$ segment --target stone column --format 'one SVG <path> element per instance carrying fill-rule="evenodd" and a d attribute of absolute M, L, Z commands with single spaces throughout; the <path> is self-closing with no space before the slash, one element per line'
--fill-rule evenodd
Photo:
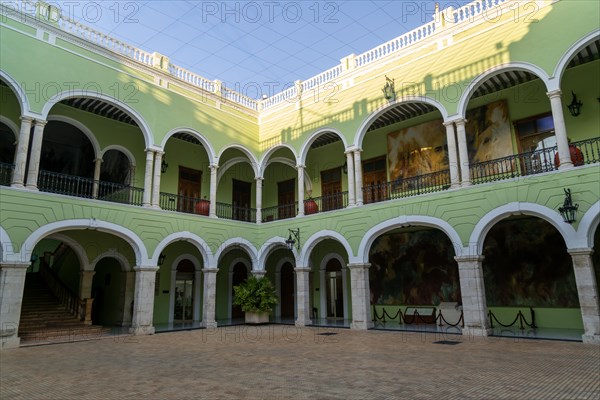
<path fill-rule="evenodd" d="M 215 318 L 216 306 L 216 283 L 218 268 L 206 268 L 202 270 L 204 277 L 203 307 L 202 318 L 202 324 L 204 328 L 217 327 L 217 323 Z"/>
<path fill-rule="evenodd" d="M 193 307 L 193 321 L 198 322 L 201 320 L 200 315 L 201 306 L 200 303 L 201 294 L 202 274 L 201 270 L 195 270 L 194 275 L 194 283 L 193 292 L 194 290 L 193 299 L 194 304 Z"/>
<path fill-rule="evenodd" d="M 170 279 L 169 302 L 169 308 L 168 321 L 169 323 L 173 323 L 174 319 L 174 308 L 176 299 L 175 298 L 176 280 L 177 270 L 171 270 L 170 273 Z"/>
<path fill-rule="evenodd" d="M 464 322 L 463 335 L 484 336 L 488 336 L 493 332 L 491 331 L 488 317 L 482 267 L 483 256 L 461 256 L 455 258 L 458 264 L 460 284 L 463 308 Z"/>
<path fill-rule="evenodd" d="M 27 268 L 32 264 L 30 263 L 2 263 L 0 266 L 0 349 L 12 348 L 19 347 L 20 343 L 18 332 L 23 294 Z"/>
<path fill-rule="evenodd" d="M 135 276 L 135 290 L 134 297 L 132 325 L 129 332 L 136 335 L 154 334 L 155 330 L 152 324 L 153 320 L 153 314 L 155 285 L 156 273 L 159 267 L 153 266 L 134 266 Z"/>
<path fill-rule="evenodd" d="M 355 195 L 355 183 L 354 168 L 354 164 L 353 151 L 345 151 L 346 159 L 347 170 L 348 190 L 348 207 L 352 207 L 356 206 Z"/>
<path fill-rule="evenodd" d="M 33 120 L 32 118 L 25 116 L 20 116 L 21 124 L 17 147 L 15 155 L 14 164 L 15 165 L 12 180 L 11 186 L 16 187 L 23 187 L 24 183 L 26 168 L 27 155 L 29 144 L 31 131 L 31 127 Z"/>
<path fill-rule="evenodd" d="M 91 298 L 92 294 L 92 290 L 93 278 L 96 272 L 94 271 L 80 271 L 79 295 L 80 298 L 83 299 Z"/>
<path fill-rule="evenodd" d="M 459 119 L 454 121 L 456 124 L 456 132 L 458 143 L 458 149 L 460 166 L 461 184 L 463 186 L 467 186 L 471 185 L 468 151 L 466 137 L 466 132 L 465 127 L 467 120 L 465 119 Z"/>
<path fill-rule="evenodd" d="M 304 177 L 304 170 L 305 166 L 299 164 L 296 166 L 298 173 L 298 212 L 297 216 L 304 216 L 304 196 L 305 192 Z"/>
<path fill-rule="evenodd" d="M 160 208 L 159 205 L 160 191 L 161 171 L 162 157 L 165 153 L 161 151 L 156 151 L 154 161 L 154 174 L 152 188 L 152 208 Z"/>
<path fill-rule="evenodd" d="M 455 188 L 460 185 L 459 174 L 459 167 L 457 153 L 457 148 L 455 135 L 454 122 L 445 122 L 444 125 L 446 128 L 447 139 L 448 155 L 449 166 L 450 174 L 451 188 Z"/>
<path fill-rule="evenodd" d="M 92 198 L 96 199 L 98 198 L 99 186 L 100 177 L 101 171 L 101 165 L 103 161 L 102 158 L 96 158 L 94 161 L 94 172 L 93 183 Z"/>
<path fill-rule="evenodd" d="M 582 337 L 584 343 L 591 343 L 600 344 L 600 313 L 599 294 L 592 258 L 593 249 L 570 249 L 568 251 L 572 258 L 578 294 L 584 329 L 584 333 Z"/>
<path fill-rule="evenodd" d="M 131 326 L 132 322 L 134 297 L 135 292 L 136 272 L 134 271 L 123 272 L 125 275 L 125 288 L 123 308 L 123 315 L 122 322 L 123 326 Z"/>
<path fill-rule="evenodd" d="M 146 149 L 146 155 L 145 172 L 144 181 L 143 204 L 144 207 L 151 207 L 152 182 L 152 173 L 154 154 L 153 150 Z"/>
<path fill-rule="evenodd" d="M 355 182 L 356 202 L 356 206 L 360 206 L 363 205 L 363 183 L 361 155 L 362 149 L 354 149 L 354 166 Z"/>
<path fill-rule="evenodd" d="M 216 210 L 217 183 L 217 176 L 218 164 L 210 164 L 209 169 L 210 167 L 210 194 L 209 192 L 210 201 L 209 216 L 215 218 L 217 217 Z"/>
<path fill-rule="evenodd" d="M 301 327 L 309 325 L 312 323 L 310 316 L 311 311 L 310 308 L 310 285 L 309 278 L 311 269 L 307 267 L 295 267 L 296 277 L 296 305 L 297 309 L 296 312 L 297 318 L 295 322 L 295 326 Z"/>
<path fill-rule="evenodd" d="M 351 288 L 352 310 L 352 319 L 351 328 L 356 329 L 365 330 L 371 328 L 373 325 L 371 318 L 370 292 L 369 281 L 369 270 L 370 264 L 348 264 L 351 276 Z"/>
<path fill-rule="evenodd" d="M 135 165 L 131 165 L 130 168 L 128 184 L 131 186 L 135 186 L 135 179 L 136 167 Z"/>
<path fill-rule="evenodd" d="M 550 100 L 553 120 L 560 164 L 559 169 L 565 169 L 572 168 L 573 164 L 571 160 L 564 116 L 560 90 L 555 90 L 547 93 Z"/>
<path fill-rule="evenodd" d="M 261 177 L 257 177 L 255 178 L 256 182 L 256 222 L 261 224 L 262 220 L 262 190 L 263 178 Z"/>
<path fill-rule="evenodd" d="M 39 120 L 35 121 L 31 150 L 31 152 L 27 177 L 26 187 L 33 190 L 38 190 L 37 185 L 38 180 L 40 163 L 42 146 L 43 138 L 43 130 L 48 121 Z"/>

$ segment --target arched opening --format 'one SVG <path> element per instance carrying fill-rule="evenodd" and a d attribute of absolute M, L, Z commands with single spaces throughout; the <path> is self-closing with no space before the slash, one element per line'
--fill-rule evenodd
<path fill-rule="evenodd" d="M 216 213 L 219 218 L 230 219 L 241 221 L 252 222 L 256 222 L 256 181 L 255 181 L 257 165 L 254 159 L 248 151 L 238 147 L 228 147 L 219 157 L 219 169 L 217 175 L 217 196 Z"/>
<path fill-rule="evenodd" d="M 483 252 L 484 259 L 482 263 L 486 299 L 489 311 L 490 323 L 495 335 L 528 336 L 580 340 L 583 328 L 572 258 L 567 251 L 563 236 L 549 223 L 537 217 L 510 217 L 498 222 L 490 229 L 484 241 Z"/>
<path fill-rule="evenodd" d="M 342 266 L 339 260 L 335 258 L 331 258 L 326 264 L 325 270 L 326 302 L 326 317 L 335 319 L 344 318 L 344 310 L 343 303 L 344 299 L 343 295 Z"/>
<path fill-rule="evenodd" d="M 449 159 L 446 130 L 442 113 L 431 104 L 415 101 L 395 104 L 379 114 L 366 129 L 362 141 L 361 165 L 362 173 L 362 196 L 364 204 L 377 202 L 445 189 L 450 186 Z"/>
<path fill-rule="evenodd" d="M 293 265 L 289 262 L 285 262 L 281 268 L 280 277 L 280 301 L 281 313 L 280 315 L 282 320 L 293 320 L 295 313 L 295 277 Z"/>
<path fill-rule="evenodd" d="M 124 303 L 126 297 L 125 295 L 127 278 L 118 260 L 111 257 L 107 257 L 102 259 L 96 264 L 91 293 L 93 299 L 92 318 L 92 323 L 96 325 L 111 326 L 123 326 L 125 321 L 125 313 L 127 308 L 130 316 L 133 311 L 133 301 L 128 304 Z"/>
<path fill-rule="evenodd" d="M 261 210 L 262 222 L 267 222 L 295 217 L 297 214 L 297 179 L 296 160 L 291 150 L 285 146 L 274 151 L 265 162 L 263 173 L 262 208 Z"/>
<path fill-rule="evenodd" d="M 126 185 L 130 184 L 132 178 L 131 173 L 131 166 L 129 158 L 122 152 L 118 150 L 112 149 L 107 151 L 103 155 L 100 176 L 100 180 L 104 182 L 114 183 L 122 185 Z"/>
<path fill-rule="evenodd" d="M 11 184 L 12 172 L 17 140 L 15 135 L 17 134 L 6 124 L 0 121 L 0 185 L 6 186 Z"/>
<path fill-rule="evenodd" d="M 454 258 L 456 254 L 452 243 L 446 234 L 440 230 L 417 226 L 395 229 L 378 236 L 369 250 L 369 261 L 371 265 L 369 272 L 371 302 L 374 311 L 373 316 L 376 327 L 387 329 L 436 331 L 441 330 L 451 333 L 459 333 L 460 329 L 452 327 L 460 327 L 461 311 L 461 296 L 458 266 Z"/>
<path fill-rule="evenodd" d="M 179 262 L 176 269 L 175 294 L 175 298 L 173 308 L 174 322 L 177 323 L 189 322 L 193 321 L 194 299 L 194 276 L 195 268 L 193 262 L 187 259 L 184 259 Z"/>
<path fill-rule="evenodd" d="M 266 257 L 264 262 L 266 274 L 265 278 L 270 280 L 274 285 L 279 302 L 274 308 L 272 315 L 274 322 L 289 324 L 294 323 L 296 315 L 296 290 L 295 261 L 292 252 L 282 244 L 280 244 L 270 249 Z"/>

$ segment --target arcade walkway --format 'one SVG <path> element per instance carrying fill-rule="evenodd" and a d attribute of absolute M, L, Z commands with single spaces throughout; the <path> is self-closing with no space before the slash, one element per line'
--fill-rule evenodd
<path fill-rule="evenodd" d="M 125 337 L 7 350 L 0 356 L 0 398 L 7 399 L 197 399 L 526 399 L 598 399 L 600 395 L 600 346 L 569 342 L 523 340 L 502 338 L 474 339 L 455 335 L 441 336 L 435 334 L 319 328 L 297 329 L 293 326 L 271 325 L 257 328 L 243 325 L 214 329 L 173 332 L 141 337 Z M 451 344 L 433 343 L 445 340 Z"/>

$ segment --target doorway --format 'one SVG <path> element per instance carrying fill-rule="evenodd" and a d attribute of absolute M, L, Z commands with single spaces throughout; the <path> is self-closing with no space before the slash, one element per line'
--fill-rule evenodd
<path fill-rule="evenodd" d="M 232 179 L 232 208 L 233 206 L 232 215 L 232 219 L 236 220 L 245 221 L 250 221 L 251 190 L 251 183 Z"/>
<path fill-rule="evenodd" d="M 365 204 L 383 201 L 387 199 L 387 185 L 386 162 L 386 157 L 379 157 L 373 159 L 365 160 L 362 165 L 363 169 L 363 200 Z"/>
<path fill-rule="evenodd" d="M 194 265 L 190 260 L 184 259 L 177 266 L 175 284 L 175 295 L 173 307 L 173 318 L 174 322 L 193 322 L 194 306 L 194 273 L 195 269 Z"/>
<path fill-rule="evenodd" d="M 280 290 L 281 319 L 294 319 L 294 310 L 295 306 L 294 301 L 295 296 L 294 279 L 294 270 L 292 264 L 287 262 L 282 265 L 280 276 L 281 281 Z"/>
<path fill-rule="evenodd" d="M 342 319 L 344 318 L 344 304 L 342 271 L 342 267 L 338 259 L 333 258 L 327 262 L 325 273 L 326 295 L 326 314 L 327 318 Z"/>
<path fill-rule="evenodd" d="M 179 169 L 178 198 L 177 211 L 189 213 L 193 213 L 195 205 L 200 198 L 201 194 L 201 185 L 202 171 L 192 169 L 180 166 Z"/>
<path fill-rule="evenodd" d="M 248 271 L 244 263 L 239 262 L 234 265 L 232 273 L 231 298 L 233 298 L 233 287 L 241 284 L 247 279 L 248 275 Z M 231 311 L 231 317 L 232 319 L 244 317 L 244 313 L 241 308 L 241 306 L 235 305 L 232 302 Z"/>
<path fill-rule="evenodd" d="M 291 218 L 295 216 L 295 179 L 290 179 L 282 182 L 278 182 L 278 219 L 284 219 Z"/>
<path fill-rule="evenodd" d="M 338 167 L 321 172 L 321 181 L 322 203 L 322 211 L 335 210 L 343 207 L 341 177 L 341 168 Z"/>

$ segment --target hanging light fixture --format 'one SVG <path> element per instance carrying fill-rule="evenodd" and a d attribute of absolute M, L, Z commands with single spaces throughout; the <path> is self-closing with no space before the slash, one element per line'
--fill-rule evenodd
<path fill-rule="evenodd" d="M 345 174 L 349 173 L 348 172 L 348 166 L 347 161 L 342 165 L 341 169 L 342 167 L 342 172 Z"/>
<path fill-rule="evenodd" d="M 573 204 L 572 199 L 571 193 L 570 189 L 564 189 L 565 197 L 564 201 L 563 206 L 558 209 L 564 221 L 565 222 L 570 224 L 576 221 L 576 213 L 578 209 L 578 204 Z"/>
<path fill-rule="evenodd" d="M 157 261 L 158 266 L 162 266 L 163 265 L 166 258 L 166 254 L 161 252 L 160 256 L 159 254 L 158 263 Z"/>
<path fill-rule="evenodd" d="M 292 250 L 295 244 L 298 251 L 300 248 L 300 230 L 299 228 L 295 230 L 291 229 L 288 229 L 289 233 L 289 237 L 285 242 L 289 250 Z"/>
<path fill-rule="evenodd" d="M 576 95 L 572 90 L 572 100 L 570 104 L 568 106 L 569 111 L 572 116 L 575 117 L 579 116 L 581 112 L 582 102 L 577 99 Z"/>
<path fill-rule="evenodd" d="M 165 158 L 163 158 L 161 164 L 161 173 L 163 173 L 164 174 L 167 170 L 169 165 L 166 161 Z"/>
<path fill-rule="evenodd" d="M 385 75 L 386 81 L 386 82 L 382 90 L 384 96 L 387 100 L 391 101 L 395 100 L 396 94 L 395 96 L 394 79 L 391 79 Z"/>

